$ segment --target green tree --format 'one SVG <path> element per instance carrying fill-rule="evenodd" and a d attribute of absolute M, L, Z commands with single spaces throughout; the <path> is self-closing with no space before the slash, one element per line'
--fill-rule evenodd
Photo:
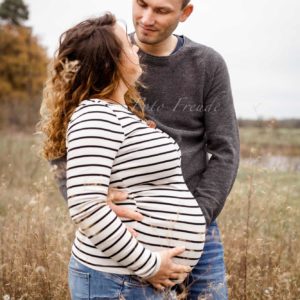
<path fill-rule="evenodd" d="M 9 23 L 13 25 L 19 26 L 23 23 L 21 22 L 28 20 L 29 16 L 29 11 L 27 5 L 22 1 L 24 0 L 4 0 L 2 4 L 0 6 L 0 19 L 8 21 Z"/>

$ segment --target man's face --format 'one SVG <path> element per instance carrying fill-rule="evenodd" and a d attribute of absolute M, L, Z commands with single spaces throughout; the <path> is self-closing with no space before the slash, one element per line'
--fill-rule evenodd
<path fill-rule="evenodd" d="M 157 44 L 163 41 L 169 37 L 173 32 L 176 28 L 179 22 L 183 20 L 182 0 L 133 0 L 133 13 L 132 11 L 133 18 L 133 22 L 137 36 L 140 42 L 151 45 Z"/>

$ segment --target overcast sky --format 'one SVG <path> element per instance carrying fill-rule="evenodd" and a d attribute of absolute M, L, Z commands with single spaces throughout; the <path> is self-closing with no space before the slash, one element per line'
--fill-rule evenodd
<path fill-rule="evenodd" d="M 187 35 L 195 41 L 212 47 L 223 55 L 229 68 L 236 110 L 238 117 L 263 118 L 275 117 L 279 118 L 300 117 L 300 23 L 298 15 L 300 11 L 300 0 L 192 0 L 194 11 L 189 19 L 178 27 L 177 33 Z M 129 30 L 133 29 L 131 18 L 131 0 L 23 0 L 29 6 L 30 14 L 30 19 L 27 23 L 40 38 L 41 43 L 46 47 L 50 57 L 54 52 L 61 33 L 78 22 L 90 16 L 98 16 L 101 12 L 109 10 L 119 18 L 126 20 Z"/>

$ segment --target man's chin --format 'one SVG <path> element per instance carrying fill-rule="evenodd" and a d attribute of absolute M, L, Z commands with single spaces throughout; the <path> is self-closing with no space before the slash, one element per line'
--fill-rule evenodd
<path fill-rule="evenodd" d="M 155 44 L 157 43 L 156 39 L 147 35 L 141 34 L 136 33 L 138 34 L 136 35 L 139 41 L 142 43 L 150 45 Z"/>

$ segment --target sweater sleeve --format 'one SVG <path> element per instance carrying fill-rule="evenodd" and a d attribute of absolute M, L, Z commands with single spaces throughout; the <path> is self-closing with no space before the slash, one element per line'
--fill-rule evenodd
<path fill-rule="evenodd" d="M 66 155 L 63 156 L 49 161 L 51 167 L 51 171 L 54 173 L 54 177 L 59 190 L 65 201 L 67 201 L 67 197 L 66 180 Z"/>
<path fill-rule="evenodd" d="M 92 105 L 80 106 L 73 115 L 68 127 L 67 136 L 67 191 L 69 211 L 72 219 L 78 226 L 80 231 L 89 238 L 96 247 L 112 259 L 131 270 L 137 275 L 141 277 L 148 277 L 153 275 L 158 271 L 160 264 L 160 254 L 147 249 L 133 237 L 126 227 L 118 217 L 110 208 L 107 204 L 107 196 L 111 172 L 114 160 L 125 137 L 123 129 L 117 117 L 112 109 L 105 105 L 100 104 L 96 105 Z"/>
<path fill-rule="evenodd" d="M 211 154 L 207 167 L 202 174 L 195 191 L 195 196 L 203 211 L 208 225 L 218 216 L 222 209 L 236 177 L 239 163 L 239 138 L 238 125 L 235 112 L 227 67 L 224 60 L 218 53 L 214 53 L 213 59 L 210 63 L 209 69 L 213 69 L 213 73 L 209 75 L 210 79 L 206 84 L 204 98 L 204 105 L 210 109 L 206 110 L 204 117 L 205 127 L 205 133 L 207 152 Z"/>

